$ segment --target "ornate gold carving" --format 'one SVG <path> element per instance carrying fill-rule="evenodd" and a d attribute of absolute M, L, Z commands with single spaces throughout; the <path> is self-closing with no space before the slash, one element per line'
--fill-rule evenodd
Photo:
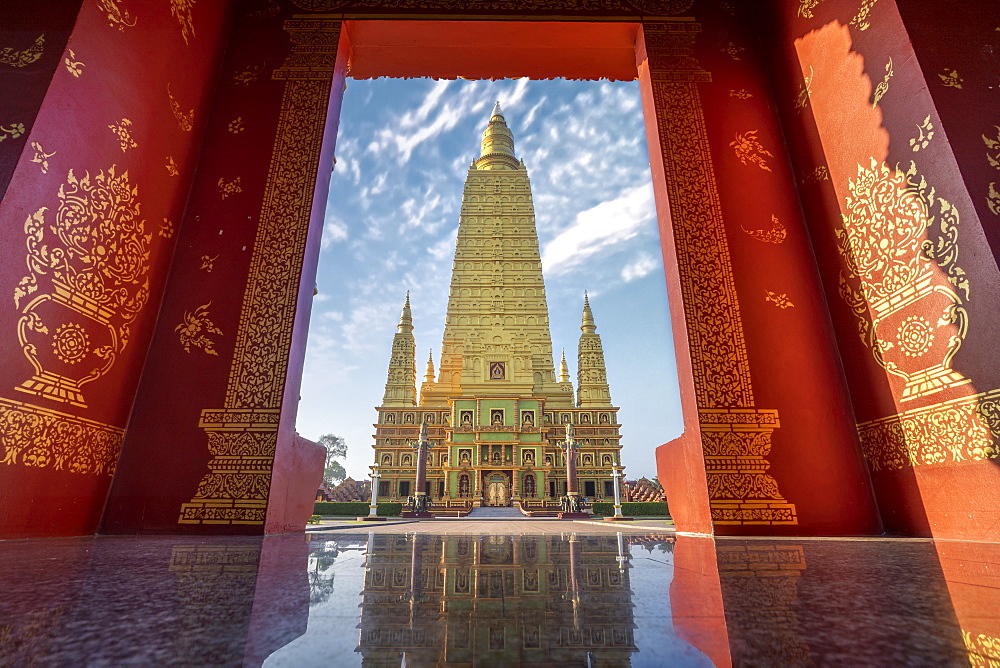
<path fill-rule="evenodd" d="M 121 32 L 126 27 L 134 27 L 136 24 L 136 18 L 123 6 L 124 0 L 97 0 L 98 8 L 105 13 L 111 27 L 117 27 Z"/>
<path fill-rule="evenodd" d="M 742 60 L 739 54 L 746 50 L 744 47 L 738 46 L 733 42 L 731 41 L 724 47 L 720 51 L 728 55 L 735 61 Z"/>
<path fill-rule="evenodd" d="M 214 256 L 204 255 L 201 258 L 201 264 L 200 269 L 206 271 L 210 273 L 214 268 L 214 261 L 218 259 L 219 255 Z"/>
<path fill-rule="evenodd" d="M 195 31 L 193 23 L 192 10 L 196 0 L 170 0 L 170 7 L 171 15 L 176 18 L 181 28 L 182 37 L 186 45 L 189 45 L 189 39 L 195 37 Z"/>
<path fill-rule="evenodd" d="M 164 217 L 163 222 L 158 230 L 158 234 L 162 237 L 168 239 L 172 238 L 174 231 L 174 226 L 173 222 Z"/>
<path fill-rule="evenodd" d="M 695 40 L 701 29 L 700 24 L 694 23 L 663 23 L 643 22 L 643 39 L 646 50 L 651 79 L 655 81 L 688 82 L 711 82 L 711 75 L 703 69 L 694 55 Z"/>
<path fill-rule="evenodd" d="M 773 303 L 782 310 L 795 306 L 789 299 L 786 294 L 782 293 L 779 294 L 769 290 L 765 290 L 765 301 Z"/>
<path fill-rule="evenodd" d="M 890 57 L 885 67 L 885 74 L 882 81 L 876 86 L 873 99 L 872 108 L 874 109 L 882 98 L 887 93 L 889 86 L 889 81 L 893 74 L 893 69 L 891 57 Z"/>
<path fill-rule="evenodd" d="M 55 356 L 65 363 L 71 365 L 83 360 L 89 351 L 90 341 L 85 329 L 77 323 L 69 322 L 59 326 L 54 335 L 52 343 Z"/>
<path fill-rule="evenodd" d="M 991 182 L 988 187 L 987 197 L 986 198 L 989 209 L 995 215 L 1000 215 L 1000 192 L 997 191 L 997 182 Z"/>
<path fill-rule="evenodd" d="M 36 39 L 33 44 L 22 50 L 16 51 L 11 47 L 6 47 L 0 51 L 0 64 L 9 65 L 13 67 L 23 68 L 35 62 L 43 55 L 44 49 L 45 35 L 41 34 Z"/>
<path fill-rule="evenodd" d="M 0 397 L 0 451 L 2 464 L 41 467 L 78 474 L 111 476 L 114 472 L 125 430 L 109 425 L 16 401 Z"/>
<path fill-rule="evenodd" d="M 862 31 L 867 30 L 870 26 L 869 15 L 878 0 L 862 0 L 862 2 L 857 13 L 849 23 Z"/>
<path fill-rule="evenodd" d="M 930 115 L 928 115 L 921 124 L 918 125 L 918 137 L 908 139 L 912 151 L 917 152 L 927 147 L 934 136 L 934 127 L 930 119 Z"/>
<path fill-rule="evenodd" d="M 201 349 L 206 353 L 214 356 L 218 354 L 214 349 L 214 342 L 209 338 L 208 334 L 222 335 L 223 333 L 208 316 L 211 301 L 190 311 L 185 312 L 182 323 L 175 327 L 175 332 L 178 332 L 181 346 L 189 353 L 192 346 Z"/>
<path fill-rule="evenodd" d="M 1000 638 L 980 633 L 974 636 L 970 632 L 963 629 L 962 634 L 964 643 L 968 653 L 969 667 L 974 668 L 1000 668 Z"/>
<path fill-rule="evenodd" d="M 79 78 L 83 71 L 83 69 L 86 65 L 82 61 L 78 60 L 72 48 L 68 50 L 69 57 L 64 58 L 64 65 L 69 73 L 74 77 Z"/>
<path fill-rule="evenodd" d="M 44 205 L 26 219 L 24 228 L 27 240 L 29 274 L 20 281 L 14 291 L 15 306 L 31 298 L 21 311 L 17 335 L 24 354 L 36 372 L 16 390 L 79 406 L 85 406 L 80 387 L 105 375 L 128 344 L 130 325 L 148 300 L 148 264 L 150 236 L 145 234 L 144 222 L 140 218 L 137 189 L 129 183 L 127 171 L 118 176 L 115 165 L 91 179 L 88 172 L 79 180 L 70 169 L 66 182 L 58 190 L 58 206 L 54 220 L 46 222 Z M 82 321 L 88 337 L 84 358 L 65 359 L 57 354 L 57 361 L 41 354 L 41 350 L 65 351 L 82 345 L 81 337 L 71 334 Z"/>
<path fill-rule="evenodd" d="M 173 156 L 166 156 L 165 168 L 170 176 L 179 176 L 179 170 Z"/>
<path fill-rule="evenodd" d="M 962 83 L 965 81 L 958 75 L 957 70 L 952 69 L 952 70 L 945 69 L 943 74 L 937 74 L 941 80 L 943 85 L 947 87 L 953 87 L 958 89 L 962 89 Z"/>
<path fill-rule="evenodd" d="M 732 97 L 743 100 L 751 99 L 753 96 L 750 92 L 745 89 L 730 89 L 729 92 L 730 97 Z"/>
<path fill-rule="evenodd" d="M 741 134 L 737 132 L 735 141 L 729 143 L 734 149 L 736 156 L 742 164 L 746 165 L 750 164 L 755 165 L 766 171 L 771 171 L 767 164 L 766 160 L 763 156 L 773 157 L 773 154 L 764 148 L 764 147 L 756 136 L 757 130 L 753 129 Z"/>
<path fill-rule="evenodd" d="M 822 0 L 799 0 L 799 7 L 797 13 L 798 16 L 804 18 L 813 18 L 814 14 L 813 10 L 819 5 Z"/>
<path fill-rule="evenodd" d="M 504 13 L 517 13 L 530 10 L 559 12 L 600 13 L 611 11 L 633 12 L 641 14 L 666 15 L 676 15 L 687 12 L 694 0 L 505 0 L 501 3 L 490 1 L 472 4 L 474 9 L 492 10 Z M 470 11 L 470 3 L 466 0 L 293 0 L 296 6 L 307 11 L 324 12 L 371 9 L 420 10 L 461 12 Z"/>
<path fill-rule="evenodd" d="M 811 86 L 814 76 L 814 71 L 811 65 L 809 67 L 810 75 L 803 78 L 803 83 L 798 94 L 794 105 L 796 109 L 800 111 L 806 107 L 809 101 L 811 94 Z"/>
<path fill-rule="evenodd" d="M 827 166 L 823 165 L 816 168 L 802 179 L 802 183 L 811 182 L 817 183 L 821 181 L 830 181 L 829 172 Z"/>
<path fill-rule="evenodd" d="M 49 166 L 48 162 L 48 158 L 55 156 L 57 152 L 46 153 L 40 142 L 32 142 L 31 147 L 34 153 L 30 161 L 32 163 L 39 164 L 42 174 L 47 174 Z"/>
<path fill-rule="evenodd" d="M 241 177 L 235 177 L 237 178 L 227 181 L 223 178 L 219 178 L 218 182 L 221 198 L 224 200 L 230 196 L 242 192 L 241 183 Z"/>
<path fill-rule="evenodd" d="M 787 231 L 785 227 L 773 213 L 771 217 L 772 223 L 772 227 L 768 230 L 748 230 L 741 226 L 741 229 L 750 236 L 762 242 L 769 243 L 779 244 L 783 242 L 787 235 Z"/>
<path fill-rule="evenodd" d="M 0 126 L 0 143 L 8 138 L 12 139 L 16 139 L 24 135 L 26 130 L 25 127 L 22 123 L 14 123 L 9 126 Z"/>
<path fill-rule="evenodd" d="M 889 471 L 918 466 L 942 464 L 954 465 L 999 458 L 997 440 L 1000 435 L 1000 389 L 960 398 L 857 425 L 865 457 L 873 471 Z"/>
<path fill-rule="evenodd" d="M 237 333 L 224 408 L 203 411 L 200 425 L 208 434 L 208 446 L 213 457 L 192 501 L 181 506 L 179 524 L 264 524 L 282 395 L 284 390 L 302 264 L 340 29 L 340 21 L 320 18 L 287 20 L 285 25 L 293 44 L 291 53 L 282 67 L 274 71 L 272 78 L 286 82 L 281 106 Z"/>
<path fill-rule="evenodd" d="M 189 132 L 193 130 L 193 126 L 194 108 L 188 112 L 184 113 L 180 105 L 173 96 L 171 90 L 169 82 L 167 88 L 170 107 L 173 114 L 181 130 Z"/>
<path fill-rule="evenodd" d="M 902 400 L 907 401 L 970 381 L 950 368 L 951 360 L 960 348 L 969 324 L 962 295 L 968 300 L 969 284 L 964 271 L 956 265 L 959 212 L 917 176 L 914 164 L 905 174 L 871 158 L 869 169 L 859 165 L 857 178 L 849 180 L 842 230 L 837 231 L 838 247 L 847 265 L 840 278 L 840 293 L 858 317 L 859 335 L 870 348 L 877 363 L 889 372 L 905 379 Z M 917 334 L 917 325 L 903 326 L 914 310 L 918 316 L 934 312 L 933 326 L 942 335 L 920 355 L 914 357 L 911 338 Z M 936 238 L 926 238 L 932 228 Z M 937 205 L 937 216 L 931 208 Z M 940 278 L 942 270 L 947 280 Z"/>
<path fill-rule="evenodd" d="M 700 97 L 696 84 L 661 79 L 650 69 L 657 125 L 664 164 L 691 357 L 693 378 L 709 475 L 712 517 L 714 522 L 739 524 L 745 522 L 796 523 L 795 507 L 781 498 L 767 471 L 771 432 L 779 426 L 777 411 L 755 410 L 748 358 L 731 262 Z"/>
<path fill-rule="evenodd" d="M 232 121 L 228 124 L 227 129 L 230 133 L 234 134 L 238 134 L 244 131 L 245 127 L 244 127 L 242 118 L 238 116 Z"/>
<path fill-rule="evenodd" d="M 130 128 L 132 123 L 129 119 L 123 118 L 120 122 L 107 126 L 118 138 L 120 148 L 124 154 L 130 148 L 137 148 L 138 144 L 133 139 Z"/>
<path fill-rule="evenodd" d="M 235 71 L 233 78 L 236 83 L 245 85 L 249 85 L 257 80 L 259 76 L 263 71 L 266 64 L 266 62 L 260 65 L 250 66 L 242 70 Z"/>

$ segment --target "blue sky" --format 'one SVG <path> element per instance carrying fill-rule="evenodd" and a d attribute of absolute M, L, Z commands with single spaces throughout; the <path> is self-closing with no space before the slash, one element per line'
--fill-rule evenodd
<path fill-rule="evenodd" d="M 348 441 L 347 473 L 357 479 L 365 476 L 373 457 L 374 407 L 381 403 L 392 339 L 406 291 L 410 290 L 418 355 L 418 388 L 430 349 L 439 358 L 462 191 L 470 162 L 479 156 L 480 136 L 498 99 L 531 180 L 555 353 L 565 347 L 572 379 L 576 378 L 576 354 L 584 291 L 588 291 L 606 358 L 612 401 L 619 407 L 627 477 L 655 476 L 654 448 L 681 433 L 679 400 L 638 83 L 510 80 L 492 82 L 380 79 L 348 82 L 322 241 L 317 294 L 313 305 L 297 429 L 307 439 L 334 432 Z"/>

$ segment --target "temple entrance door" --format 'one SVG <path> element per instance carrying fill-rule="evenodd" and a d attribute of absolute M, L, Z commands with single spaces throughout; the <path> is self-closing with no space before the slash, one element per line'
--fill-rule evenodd
<path fill-rule="evenodd" d="M 506 476 L 500 473 L 494 473 L 487 478 L 486 491 L 486 502 L 488 506 L 506 506 L 508 502 L 508 482 Z"/>

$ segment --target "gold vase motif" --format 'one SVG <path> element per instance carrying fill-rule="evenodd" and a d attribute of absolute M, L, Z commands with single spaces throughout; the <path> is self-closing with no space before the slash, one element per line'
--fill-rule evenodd
<path fill-rule="evenodd" d="M 907 401 L 970 381 L 951 368 L 951 361 L 960 348 L 968 328 L 968 314 L 963 305 L 970 291 L 965 272 L 956 264 L 959 213 L 918 175 L 913 162 L 905 173 L 872 159 L 869 169 L 859 165 L 857 178 L 850 180 L 842 229 L 837 231 L 838 248 L 847 264 L 840 276 L 840 293 L 858 318 L 859 334 L 881 367 L 905 380 L 901 400 Z"/>
<path fill-rule="evenodd" d="M 87 407 L 80 387 L 105 375 L 128 344 L 130 324 L 149 299 L 148 268 L 150 236 L 145 233 L 135 186 L 130 185 L 127 171 L 117 176 L 115 165 L 91 178 L 89 173 L 78 179 L 70 169 L 66 183 L 60 186 L 54 222 L 45 220 L 48 207 L 41 207 L 25 221 L 28 273 L 14 290 L 15 305 L 22 310 L 16 330 L 23 353 L 35 369 L 34 374 L 15 388 L 20 391 L 80 407 Z"/>

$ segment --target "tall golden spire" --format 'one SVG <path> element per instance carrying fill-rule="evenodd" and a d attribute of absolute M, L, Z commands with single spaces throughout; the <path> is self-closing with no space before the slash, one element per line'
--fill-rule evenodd
<path fill-rule="evenodd" d="M 601 338 L 596 332 L 596 325 L 586 292 L 581 325 L 581 333 L 578 350 L 578 375 L 577 390 L 578 394 L 577 407 L 612 407 Z"/>
<path fill-rule="evenodd" d="M 562 352 L 559 375 L 558 381 L 561 383 L 567 383 L 571 382 L 567 363 L 565 354 L 565 350 L 563 347 Z"/>
<path fill-rule="evenodd" d="M 572 406 L 572 384 L 561 385 L 556 378 L 549 326 L 549 319 L 530 184 L 526 168 L 514 155 L 514 142 L 498 102 L 484 131 L 480 157 L 471 165 L 465 182 L 437 384 L 422 386 L 421 401 L 424 405 L 446 406 L 448 398 L 477 395 L 500 396 L 545 396 L 551 405 Z"/>
<path fill-rule="evenodd" d="M 416 406 L 416 371 L 412 316 L 408 290 L 396 333 L 393 338 L 392 353 L 388 368 L 387 379 L 382 406 Z"/>

